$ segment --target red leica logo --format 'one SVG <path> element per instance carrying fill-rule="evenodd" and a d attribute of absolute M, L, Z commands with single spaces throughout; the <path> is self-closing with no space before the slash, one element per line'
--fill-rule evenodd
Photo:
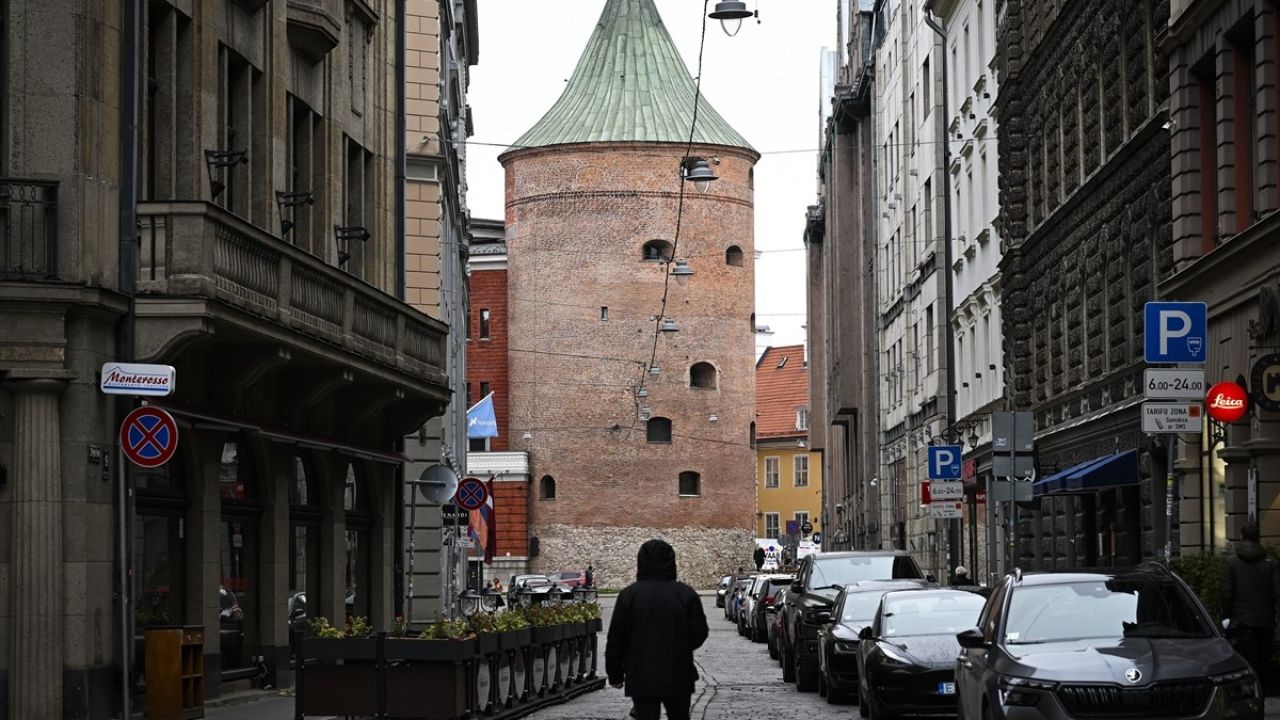
<path fill-rule="evenodd" d="M 1239 420 L 1245 416 L 1247 409 L 1247 392 L 1239 385 L 1232 382 L 1222 382 L 1211 387 L 1206 397 L 1207 405 L 1207 412 L 1211 418 L 1219 422 L 1229 423 Z"/>
<path fill-rule="evenodd" d="M 1242 409 L 1245 405 L 1245 401 L 1241 398 L 1232 398 L 1222 394 L 1218 394 L 1210 403 L 1210 409 Z"/>

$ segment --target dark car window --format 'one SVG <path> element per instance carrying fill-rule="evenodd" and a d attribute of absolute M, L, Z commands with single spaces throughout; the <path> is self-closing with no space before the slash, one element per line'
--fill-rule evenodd
<path fill-rule="evenodd" d="M 882 625 L 882 636 L 887 637 L 905 637 L 923 635 L 953 634 L 972 627 L 985 602 L 984 598 L 975 594 L 961 591 L 944 595 L 910 593 L 908 597 L 889 596 L 885 603 Z"/>
<path fill-rule="evenodd" d="M 1130 579 L 1112 579 L 1015 588 L 1012 595 L 1003 640 L 1009 644 L 1025 644 L 1096 638 L 1204 638 L 1213 636 L 1209 624 L 1178 584 L 1164 580 Z"/>
<path fill-rule="evenodd" d="M 906 579 L 922 579 L 921 572 L 909 556 L 849 556 L 820 558 L 812 562 L 812 573 L 807 587 L 812 588 L 849 585 L 858 582 L 873 580 Z"/>
<path fill-rule="evenodd" d="M 979 617 L 978 626 L 983 632 L 984 640 L 989 643 L 995 640 L 996 627 L 999 621 L 1002 609 L 1009 586 L 1007 582 L 1002 582 L 993 593 Z"/>
<path fill-rule="evenodd" d="M 869 624 L 876 613 L 885 590 L 853 593 L 846 596 L 844 606 L 841 612 L 841 622 L 863 622 Z"/>

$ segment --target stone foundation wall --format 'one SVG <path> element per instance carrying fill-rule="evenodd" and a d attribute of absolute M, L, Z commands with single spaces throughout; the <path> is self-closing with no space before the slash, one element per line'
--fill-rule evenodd
<path fill-rule="evenodd" d="M 588 564 L 593 565 L 597 587 L 604 589 L 621 589 L 635 580 L 637 551 L 646 540 L 658 538 L 670 543 L 676 551 L 679 580 L 697 589 L 714 589 L 722 575 L 735 572 L 738 567 L 754 570 L 752 555 L 754 548 L 753 535 L 746 529 L 695 528 L 578 527 L 562 525 L 536 527 L 533 532 L 540 540 L 540 555 L 531 560 L 531 572 L 585 569 Z"/>

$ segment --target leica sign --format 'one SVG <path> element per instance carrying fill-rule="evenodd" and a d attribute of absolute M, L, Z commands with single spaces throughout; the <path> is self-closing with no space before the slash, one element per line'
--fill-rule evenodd
<path fill-rule="evenodd" d="M 100 388 L 103 393 L 112 394 L 155 396 L 166 396 L 172 393 L 175 387 L 175 369 L 171 366 L 163 365 L 108 362 L 101 367 Z"/>
<path fill-rule="evenodd" d="M 1206 406 L 1207 414 L 1216 421 L 1226 423 L 1234 422 L 1244 417 L 1247 411 L 1247 393 L 1242 387 L 1233 382 L 1221 382 L 1211 387 L 1206 397 Z"/>

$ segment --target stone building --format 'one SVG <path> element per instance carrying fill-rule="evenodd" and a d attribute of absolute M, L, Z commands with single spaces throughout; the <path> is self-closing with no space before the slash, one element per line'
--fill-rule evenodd
<path fill-rule="evenodd" d="M 0 466 L 0 699 L 0 718 L 27 720 L 119 717 L 121 701 L 144 699 L 144 632 L 150 624 L 179 624 L 203 627 L 204 696 L 264 683 L 288 686 L 290 618 L 366 616 L 385 629 L 396 611 L 397 506 L 403 461 L 400 439 L 442 411 L 450 396 L 444 373 L 446 326 L 399 300 L 404 273 L 396 160 L 403 146 L 397 51 L 402 22 L 389 2 L 309 3 L 211 0 L 148 3 L 141 18 L 125 13 L 124 3 L 51 2 L 5 6 L 0 112 Z M 99 368 L 115 359 L 175 366 L 177 392 L 151 401 L 175 416 L 179 438 L 175 458 L 153 471 L 117 463 L 118 426 L 137 399 L 101 394 Z M 136 27 L 142 40 L 136 56 L 123 53 L 118 39 Z"/>
<path fill-rule="evenodd" d="M 825 533 L 821 515 L 823 484 L 821 463 L 813 463 L 814 455 L 808 448 L 809 424 L 808 389 L 809 383 L 805 349 L 803 345 L 767 347 L 756 364 L 756 461 L 757 485 L 756 538 L 777 539 L 786 534 L 787 521 L 810 522 L 814 532 Z"/>
<path fill-rule="evenodd" d="M 1268 543 L 1280 542 L 1280 468 L 1276 467 L 1280 445 L 1280 397 L 1275 380 L 1280 371 L 1276 348 L 1280 341 L 1280 258 L 1275 241 L 1278 221 L 1276 72 L 1278 11 L 1271 3 L 1174 0 L 1168 32 L 1171 98 L 1173 273 L 1159 284 L 1159 297 L 1207 303 L 1209 313 L 1207 382 L 1238 381 L 1249 388 L 1253 408 L 1243 419 L 1226 427 L 1208 420 L 1201 436 L 1182 436 L 1176 464 L 1180 493 L 1179 542 L 1183 553 L 1223 551 L 1228 541 L 1239 540 L 1241 526 L 1254 514 Z M 1256 509 L 1250 509 L 1250 495 L 1256 496 Z"/>
<path fill-rule="evenodd" d="M 877 485 L 879 463 L 878 406 L 878 336 L 873 312 L 845 312 L 849 306 L 875 307 L 875 232 L 872 162 L 873 1 L 842 2 L 836 44 L 838 51 L 831 116 L 825 128 L 819 164 L 819 195 L 817 204 L 808 209 L 805 230 L 807 262 L 807 333 L 809 356 L 810 451 L 821 459 L 824 488 L 821 524 L 826 530 L 825 549 L 880 548 L 888 536 L 881 526 L 881 500 Z"/>
<path fill-rule="evenodd" d="M 535 570 L 580 569 L 593 562 L 600 585 L 618 587 L 633 578 L 635 550 L 647 538 L 663 535 L 676 546 L 685 580 L 709 587 L 725 569 L 749 562 L 755 508 L 751 438 L 754 397 L 753 167 L 760 155 L 699 96 L 694 126 L 695 86 L 651 0 L 608 0 L 564 93 L 543 118 L 500 157 L 506 171 L 511 435 L 526 443 L 533 480 L 530 553 Z M 685 158 L 701 158 L 718 178 L 704 194 L 684 181 Z"/>
<path fill-rule="evenodd" d="M 1143 304 L 1156 296 L 1156 282 L 1172 270 L 1170 204 L 1169 74 L 1164 50 L 1170 4 L 1156 0 L 1049 2 L 1006 0 L 996 2 L 1000 203 L 999 231 L 1006 247 L 1000 264 L 1007 409 L 1034 412 L 1039 470 L 1034 501 L 1017 509 L 1017 548 L 1010 561 L 1026 567 L 1128 565 L 1162 552 L 1165 539 L 1164 451 L 1141 432 Z"/>

